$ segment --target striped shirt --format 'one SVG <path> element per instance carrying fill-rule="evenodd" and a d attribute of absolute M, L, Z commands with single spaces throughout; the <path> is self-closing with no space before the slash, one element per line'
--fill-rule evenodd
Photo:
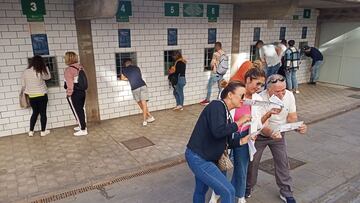
<path fill-rule="evenodd" d="M 289 47 L 285 52 L 285 64 L 288 70 L 289 69 L 295 68 L 298 69 L 299 67 L 299 65 L 300 55 L 298 51 L 295 47 Z"/>

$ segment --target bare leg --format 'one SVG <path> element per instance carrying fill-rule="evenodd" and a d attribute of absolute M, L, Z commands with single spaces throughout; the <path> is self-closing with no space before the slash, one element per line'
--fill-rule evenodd
<path fill-rule="evenodd" d="M 143 113 L 143 120 L 145 121 L 147 118 L 147 107 L 145 103 L 145 106 L 143 102 L 145 101 L 140 101 L 138 102 L 137 102 Z"/>

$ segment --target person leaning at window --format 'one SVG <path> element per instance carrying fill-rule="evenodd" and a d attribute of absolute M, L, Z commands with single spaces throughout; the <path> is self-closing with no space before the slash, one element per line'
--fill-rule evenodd
<path fill-rule="evenodd" d="M 232 120 L 229 111 L 242 106 L 243 100 L 245 93 L 245 89 L 243 84 L 238 82 L 230 82 L 223 90 L 221 94 L 221 100 L 215 100 L 207 105 L 200 115 L 187 145 L 185 156 L 190 169 L 194 173 L 196 186 L 193 198 L 194 203 L 201 203 L 205 202 L 205 195 L 209 187 L 213 189 L 221 198 L 223 203 L 233 203 L 235 200 L 235 189 L 216 165 L 224 151 L 228 142 L 229 148 L 244 146 L 251 137 L 248 135 L 241 138 L 235 135 L 236 139 L 232 139 L 232 134 L 238 131 L 240 125 L 251 120 L 251 115 L 243 115 L 238 121 L 234 122 Z"/>
<path fill-rule="evenodd" d="M 24 89 L 24 93 L 29 96 L 30 105 L 33 111 L 32 115 L 30 119 L 30 130 L 28 134 L 31 138 L 34 134 L 34 128 L 39 114 L 40 114 L 41 130 L 40 136 L 45 136 L 51 132 L 47 129 L 46 131 L 47 117 L 46 113 L 48 100 L 47 91 L 48 93 L 47 87 L 45 81 L 51 79 L 51 75 L 48 68 L 45 64 L 44 59 L 40 56 L 36 54 L 31 60 L 27 69 L 23 72 L 22 77 L 22 88 Z"/>

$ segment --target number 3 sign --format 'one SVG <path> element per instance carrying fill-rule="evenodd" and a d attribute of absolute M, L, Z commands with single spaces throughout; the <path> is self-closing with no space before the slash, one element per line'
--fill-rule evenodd
<path fill-rule="evenodd" d="M 45 9 L 45 5 L 44 0 L 21 0 L 22 9 L 23 13 L 24 14 L 29 17 L 30 16 L 42 16 L 46 14 Z"/>

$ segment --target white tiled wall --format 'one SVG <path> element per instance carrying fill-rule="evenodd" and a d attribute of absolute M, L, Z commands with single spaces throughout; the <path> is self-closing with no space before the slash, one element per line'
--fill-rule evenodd
<path fill-rule="evenodd" d="M 255 27 L 260 27 L 261 29 L 260 39 L 266 43 L 280 42 L 279 37 L 280 27 L 286 27 L 286 33 L 285 40 L 295 40 L 296 44 L 296 47 L 298 47 L 299 42 L 307 41 L 309 46 L 314 46 L 317 20 L 317 16 L 318 14 L 316 10 L 312 10 L 310 19 L 302 19 L 303 9 L 299 8 L 294 14 L 299 16 L 299 20 L 293 20 L 291 15 L 288 19 L 280 20 L 245 20 L 241 21 L 240 34 L 240 50 L 241 56 L 239 61 L 237 65 L 242 64 L 240 63 L 246 59 L 249 59 L 250 45 L 257 43 L 253 41 L 253 33 Z M 297 74 L 297 78 L 300 83 L 306 82 L 309 78 L 309 69 L 308 69 L 310 62 L 304 59 Z M 307 39 L 301 39 L 302 27 L 307 26 Z"/>
<path fill-rule="evenodd" d="M 141 70 L 149 88 L 150 99 L 149 106 L 151 111 L 175 107 L 175 100 L 169 87 L 167 78 L 164 74 L 164 50 L 181 49 L 184 57 L 188 62 L 187 65 L 186 75 L 187 83 L 185 87 L 185 105 L 197 103 L 206 96 L 206 86 L 209 75 L 209 72 L 203 72 L 204 54 L 204 48 L 213 47 L 213 44 L 207 44 L 208 36 L 208 28 L 217 28 L 217 40 L 222 42 L 225 52 L 229 53 L 231 50 L 232 28 L 232 5 L 220 5 L 220 16 L 217 23 L 208 23 L 207 17 L 197 18 L 188 18 L 182 17 L 182 3 L 180 3 L 180 17 L 164 17 L 164 1 L 135 0 L 137 1 L 132 1 L 133 15 L 128 23 L 118 23 L 115 18 L 94 20 L 92 22 L 92 30 L 97 77 L 100 111 L 101 119 L 109 119 L 141 112 L 133 99 L 128 82 L 116 80 L 115 53 L 124 52 L 136 52 L 137 56 L 137 63 Z M 131 29 L 131 48 L 118 48 L 118 29 Z M 178 28 L 178 46 L 167 46 L 167 28 Z M 213 93 L 214 98 L 217 90 L 214 84 Z M 203 8 L 207 9 L 205 3 Z"/>
<path fill-rule="evenodd" d="M 118 23 L 115 18 L 92 20 L 92 30 L 100 111 L 101 120 L 135 114 L 140 112 L 136 104 L 133 100 L 128 82 L 116 80 L 115 53 L 126 52 L 137 52 L 137 62 L 149 87 L 150 99 L 149 106 L 151 111 L 175 107 L 175 100 L 169 87 L 167 78 L 164 74 L 164 50 L 181 49 L 184 56 L 188 61 L 186 74 L 187 78 L 187 83 L 185 87 L 185 104 L 195 104 L 204 98 L 206 94 L 206 86 L 210 72 L 203 72 L 204 54 L 204 49 L 214 46 L 207 43 L 208 28 L 217 28 L 217 40 L 222 42 L 225 52 L 230 54 L 232 35 L 232 5 L 220 5 L 220 16 L 217 23 L 209 23 L 207 18 L 164 17 L 164 1 L 132 0 L 133 15 L 128 23 Z M 33 56 L 29 27 L 26 17 L 22 14 L 20 1 L 0 0 L 0 6 L 0 116 L 0 136 L 22 133 L 28 131 L 31 112 L 29 109 L 24 110 L 19 107 L 18 96 L 21 86 L 20 75 L 27 66 L 27 58 Z M 64 67 L 63 54 L 70 50 L 78 51 L 76 31 L 73 8 L 73 0 L 45 0 L 47 13 L 44 17 L 45 32 L 48 37 L 50 56 L 56 56 L 58 66 L 60 86 L 49 88 L 48 121 L 48 128 L 60 127 L 75 124 L 72 114 L 68 106 L 62 86 Z M 298 43 L 300 39 L 302 26 L 308 26 L 308 38 L 301 41 L 308 41 L 310 46 L 314 44 L 316 21 L 315 14 L 312 19 L 286 20 L 275 20 L 272 28 L 268 28 L 268 20 L 242 21 L 241 26 L 240 48 L 241 52 L 248 54 L 250 45 L 252 43 L 253 27 L 261 27 L 261 38 L 265 43 L 278 41 L 280 26 L 287 26 L 286 39 L 294 39 Z M 131 48 L 118 48 L 118 29 L 131 29 Z M 178 28 L 178 46 L 167 46 L 167 28 Z M 303 67 L 299 74 L 299 79 L 303 82 L 305 78 L 305 71 Z M 215 84 L 213 90 L 213 98 L 218 93 Z M 182 16 L 182 3 L 180 3 L 180 16 Z M 303 11 L 299 9 L 299 15 Z"/>
<path fill-rule="evenodd" d="M 0 111 L 0 137 L 8 135 L 22 133 L 28 131 L 29 127 L 29 119 L 32 111 L 28 109 L 24 110 L 20 108 L 18 95 L 21 88 L 21 75 L 23 70 L 27 68 L 27 58 L 33 56 L 30 33 L 30 28 L 25 16 L 22 13 L 20 1 L 6 0 L 0 0 L 0 98 L 1 102 Z M 49 88 L 48 121 L 48 128 L 52 128 L 75 124 L 72 114 L 68 106 L 62 86 L 64 66 L 63 56 L 66 51 L 71 50 L 78 51 L 75 22 L 74 19 L 73 4 L 73 0 L 45 0 L 47 13 L 44 17 L 45 32 L 48 38 L 50 56 L 56 56 L 58 64 L 60 79 L 60 86 Z"/>

